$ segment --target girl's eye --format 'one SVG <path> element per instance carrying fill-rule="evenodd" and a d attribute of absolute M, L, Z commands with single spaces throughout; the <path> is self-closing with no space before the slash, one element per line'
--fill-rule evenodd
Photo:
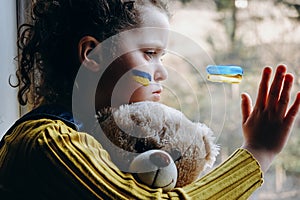
<path fill-rule="evenodd" d="M 145 54 L 149 56 L 150 57 L 151 57 L 157 53 L 153 50 L 148 50 L 144 52 L 146 53 Z"/>
<path fill-rule="evenodd" d="M 165 54 L 165 51 L 164 50 L 160 50 L 152 49 L 154 50 L 149 49 L 151 50 L 145 50 L 144 52 L 146 56 L 147 54 L 147 57 L 151 59 L 155 57 L 161 60 L 162 62 L 162 58 Z"/>

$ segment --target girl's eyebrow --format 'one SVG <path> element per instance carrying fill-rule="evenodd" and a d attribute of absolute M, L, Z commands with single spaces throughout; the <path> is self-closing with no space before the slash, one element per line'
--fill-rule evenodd
<path fill-rule="evenodd" d="M 142 44 L 141 43 L 141 48 L 146 48 L 144 49 L 148 48 L 152 48 L 154 49 L 165 50 L 166 48 L 166 47 L 162 42 L 158 41 L 151 41 L 149 42 L 150 41 L 146 42 Z"/>

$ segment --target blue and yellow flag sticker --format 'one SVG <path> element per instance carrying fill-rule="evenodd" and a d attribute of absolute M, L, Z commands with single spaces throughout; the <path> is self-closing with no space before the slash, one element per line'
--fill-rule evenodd
<path fill-rule="evenodd" d="M 208 73 L 207 80 L 211 81 L 212 82 L 224 82 L 228 83 L 235 84 L 241 83 L 243 76 L 243 70 L 240 66 L 234 65 L 208 65 L 206 69 L 207 73 Z"/>

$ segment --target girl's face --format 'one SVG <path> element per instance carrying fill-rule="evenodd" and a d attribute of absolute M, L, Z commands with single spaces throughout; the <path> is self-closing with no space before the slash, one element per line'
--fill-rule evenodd
<path fill-rule="evenodd" d="M 142 17 L 143 21 L 140 28 L 132 30 L 125 38 L 122 38 L 122 48 L 126 53 L 122 55 L 111 64 L 102 75 L 97 91 L 96 100 L 96 107 L 99 109 L 106 106 L 117 106 L 124 104 L 142 101 L 159 101 L 162 90 L 161 82 L 167 78 L 168 74 L 161 60 L 165 52 L 167 46 L 168 38 L 169 21 L 167 15 L 166 15 L 154 7 L 146 7 L 142 9 Z"/>

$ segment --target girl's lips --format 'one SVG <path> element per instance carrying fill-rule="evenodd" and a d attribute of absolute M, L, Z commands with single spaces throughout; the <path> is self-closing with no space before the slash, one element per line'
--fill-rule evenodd
<path fill-rule="evenodd" d="M 157 90 L 152 93 L 154 98 L 154 101 L 160 101 L 161 98 L 162 88 L 161 88 Z"/>
<path fill-rule="evenodd" d="M 163 90 L 163 89 L 159 84 L 158 87 L 157 86 L 155 90 L 154 88 L 154 92 L 151 93 L 155 94 L 161 94 Z"/>
<path fill-rule="evenodd" d="M 157 90 L 152 93 L 154 94 L 161 94 L 162 90 Z"/>
<path fill-rule="evenodd" d="M 161 97 L 160 93 L 153 93 L 153 101 L 157 102 L 160 101 Z"/>

